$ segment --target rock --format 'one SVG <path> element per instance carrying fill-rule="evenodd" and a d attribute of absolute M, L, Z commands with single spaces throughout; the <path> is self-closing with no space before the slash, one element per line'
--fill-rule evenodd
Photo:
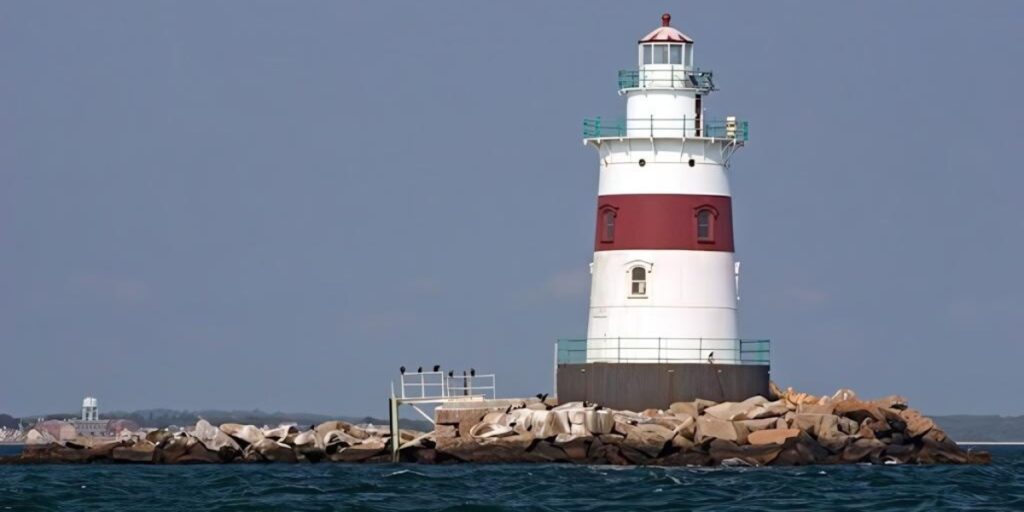
<path fill-rule="evenodd" d="M 670 405 L 669 410 L 672 414 L 679 415 L 686 415 L 694 418 L 700 415 L 695 403 L 691 402 L 675 402 Z"/>
<path fill-rule="evenodd" d="M 886 397 L 875 400 L 871 402 L 881 408 L 885 408 L 899 410 L 903 410 L 908 408 L 908 402 L 906 398 L 898 395 L 891 395 Z"/>
<path fill-rule="evenodd" d="M 470 428 L 470 436 L 479 439 L 501 437 L 505 437 L 515 435 L 513 429 L 507 426 L 494 423 L 480 423 Z"/>
<path fill-rule="evenodd" d="M 623 457 L 632 464 L 637 465 L 647 465 L 652 463 L 653 459 L 646 453 L 624 445 L 616 447 L 621 455 Z"/>
<path fill-rule="evenodd" d="M 483 443 L 471 438 L 455 438 L 447 440 L 444 444 L 439 443 L 436 448 L 439 454 L 468 462 L 491 463 L 516 462 L 546 462 L 547 460 L 544 455 L 526 449 L 532 442 L 534 438 L 531 434 L 510 437 L 490 439 Z"/>
<path fill-rule="evenodd" d="M 763 405 L 769 403 L 766 399 L 760 396 L 756 396 L 747 399 L 742 402 L 725 402 L 705 408 L 704 414 L 712 416 L 719 419 L 732 421 L 748 419 L 750 414 L 759 409 L 763 409 Z"/>
<path fill-rule="evenodd" d="M 888 421 L 884 420 L 869 419 L 865 421 L 864 427 L 865 426 L 874 432 L 874 437 L 879 438 L 888 437 L 893 430 Z"/>
<path fill-rule="evenodd" d="M 710 400 L 700 399 L 696 399 L 693 403 L 697 410 L 697 416 L 703 415 L 706 408 L 712 406 L 716 405 L 718 403 Z"/>
<path fill-rule="evenodd" d="M 357 445 L 364 441 L 356 438 L 341 430 L 335 430 L 325 433 L 322 442 L 321 442 L 324 449 L 329 453 L 335 452 L 342 448 Z"/>
<path fill-rule="evenodd" d="M 333 461 L 338 462 L 359 462 L 366 461 L 374 457 L 383 453 L 387 447 L 384 441 L 377 439 L 369 439 L 359 444 L 341 448 L 334 453 L 328 453 L 328 458 Z"/>
<path fill-rule="evenodd" d="M 435 425 L 435 437 L 440 438 L 452 438 L 456 436 L 456 430 L 454 426 L 448 425 L 442 425 L 438 424 L 440 425 Z"/>
<path fill-rule="evenodd" d="M 649 457 L 654 458 L 658 456 L 664 448 L 667 443 L 674 437 L 674 431 L 660 425 L 651 423 L 653 424 L 636 425 L 629 433 L 622 444 L 627 447 L 640 451 Z"/>
<path fill-rule="evenodd" d="M 193 434 L 199 442 L 203 444 L 209 450 L 215 452 L 220 452 L 223 447 L 241 453 L 241 447 L 228 435 L 218 428 L 213 426 L 206 420 L 200 419 L 196 424 Z"/>
<path fill-rule="evenodd" d="M 785 401 L 781 400 L 776 400 L 776 401 L 763 404 L 751 410 L 747 415 L 748 419 L 754 419 L 773 418 L 782 416 L 789 412 L 789 409 Z"/>
<path fill-rule="evenodd" d="M 900 414 L 904 419 L 906 425 L 905 430 L 908 435 L 915 438 L 920 437 L 927 433 L 935 427 L 933 420 L 924 416 L 911 414 Z M 913 410 L 912 409 L 908 409 L 902 412 L 906 413 Z"/>
<path fill-rule="evenodd" d="M 832 415 L 835 409 L 835 405 L 831 403 L 824 404 L 799 404 L 796 412 L 799 414 L 819 414 Z"/>
<path fill-rule="evenodd" d="M 156 453 L 156 447 L 154 443 L 147 441 L 141 441 L 129 446 L 120 446 L 113 449 L 111 453 L 112 460 L 120 462 L 145 463 L 153 463 Z"/>
<path fill-rule="evenodd" d="M 885 461 L 887 460 L 902 464 L 907 463 L 914 459 L 916 454 L 916 448 L 913 444 L 908 445 L 900 444 L 887 444 L 882 453 L 882 460 Z"/>
<path fill-rule="evenodd" d="M 797 413 L 794 418 L 793 427 L 804 431 L 813 436 L 817 435 L 823 419 L 828 415 L 817 413 Z"/>
<path fill-rule="evenodd" d="M 564 450 L 547 442 L 542 441 L 537 443 L 530 451 L 534 454 L 542 458 L 547 461 L 554 462 L 564 462 L 569 460 L 569 458 Z"/>
<path fill-rule="evenodd" d="M 880 456 L 887 446 L 884 443 L 876 439 L 868 438 L 861 438 L 848 445 L 841 453 L 841 460 L 845 462 L 859 462 L 867 460 L 880 460 Z"/>
<path fill-rule="evenodd" d="M 603 434 L 597 437 L 603 444 L 617 445 L 621 444 L 626 437 L 618 434 Z"/>
<path fill-rule="evenodd" d="M 865 424 L 862 424 L 855 435 L 859 438 L 870 439 L 875 439 L 876 437 L 875 432 Z"/>
<path fill-rule="evenodd" d="M 676 436 L 681 436 L 691 440 L 695 437 L 696 420 L 692 417 L 686 417 L 683 422 L 676 426 L 674 430 Z"/>
<path fill-rule="evenodd" d="M 283 443 L 274 440 L 272 435 L 268 435 L 266 438 L 250 446 L 264 459 L 271 462 L 297 462 L 297 457 L 291 447 Z"/>
<path fill-rule="evenodd" d="M 705 415 L 698 418 L 696 423 L 695 442 L 699 444 L 712 439 L 721 439 L 735 442 L 738 438 L 737 432 L 732 422 L 719 419 Z"/>
<path fill-rule="evenodd" d="M 841 433 L 849 435 L 853 435 L 857 433 L 860 428 L 860 426 L 858 422 L 848 418 L 839 416 L 838 419 L 838 427 Z"/>
<path fill-rule="evenodd" d="M 830 453 L 806 432 L 800 431 L 799 435 L 787 439 L 778 455 L 773 461 L 773 465 L 795 466 L 825 463 Z"/>
<path fill-rule="evenodd" d="M 662 411 L 657 409 L 649 408 L 641 412 L 641 415 L 650 418 L 656 418 L 662 415 Z"/>
<path fill-rule="evenodd" d="M 848 399 L 835 402 L 834 407 L 834 414 L 847 417 L 861 423 L 865 418 L 885 419 L 878 406 L 858 399 Z"/>
<path fill-rule="evenodd" d="M 214 464 L 222 461 L 218 453 L 207 449 L 201 442 L 189 443 L 187 452 L 173 461 L 174 464 Z"/>
<path fill-rule="evenodd" d="M 575 436 L 565 434 L 561 434 L 555 438 L 554 445 L 564 451 L 568 459 L 576 461 L 581 461 L 586 459 L 588 455 L 588 451 L 591 438 Z"/>
<path fill-rule="evenodd" d="M 769 429 L 751 432 L 748 436 L 747 442 L 751 445 L 759 445 L 774 444 L 783 445 L 787 439 L 796 437 L 802 432 L 798 429 Z"/>
<path fill-rule="evenodd" d="M 157 446 L 174 435 L 166 430 L 160 429 L 146 433 L 145 440 Z"/>
<path fill-rule="evenodd" d="M 739 424 L 749 433 L 768 429 L 772 429 L 776 427 L 778 418 L 765 418 L 761 419 L 756 419 L 735 421 L 734 424 Z"/>
<path fill-rule="evenodd" d="M 264 439 L 264 434 L 260 429 L 252 425 L 226 424 L 220 426 L 221 431 L 229 436 L 233 439 L 241 446 L 246 446 L 260 442 Z"/>
<path fill-rule="evenodd" d="M 276 428 L 262 430 L 263 437 L 278 441 L 283 441 L 290 435 L 297 433 L 297 428 L 293 425 L 283 425 Z"/>
<path fill-rule="evenodd" d="M 584 425 L 587 431 L 595 435 L 606 434 L 611 433 L 614 426 L 614 416 L 610 411 L 604 410 L 593 410 L 585 412 Z"/>
<path fill-rule="evenodd" d="M 783 449 L 783 446 L 774 444 L 762 445 L 752 445 L 740 446 L 733 442 L 720 439 L 714 439 L 709 446 L 709 455 L 714 462 L 721 464 L 728 460 L 733 459 L 741 461 L 743 465 L 760 466 L 767 465 L 777 457 Z"/>
<path fill-rule="evenodd" d="M 678 433 L 671 439 L 670 443 L 671 447 L 675 450 L 685 451 L 694 450 L 695 448 L 695 443 L 690 439 Z"/>
<path fill-rule="evenodd" d="M 830 401 L 837 402 L 847 400 L 856 399 L 857 397 L 856 393 L 852 390 L 845 388 L 843 388 L 836 391 L 832 396 Z"/>

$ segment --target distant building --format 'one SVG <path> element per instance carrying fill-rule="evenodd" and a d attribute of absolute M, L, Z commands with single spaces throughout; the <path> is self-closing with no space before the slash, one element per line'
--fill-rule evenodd
<path fill-rule="evenodd" d="M 82 436 L 90 436 L 94 437 L 110 435 L 109 421 L 99 419 L 98 400 L 93 397 L 85 397 L 82 402 L 81 419 L 76 419 L 68 420 L 67 423 L 74 427 L 78 434 Z"/>

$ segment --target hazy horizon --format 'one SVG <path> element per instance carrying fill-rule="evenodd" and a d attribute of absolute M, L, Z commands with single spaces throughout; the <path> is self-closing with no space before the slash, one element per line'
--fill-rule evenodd
<path fill-rule="evenodd" d="M 529 396 L 552 389 L 552 343 L 559 337 L 585 337 L 598 157 L 581 143 L 581 118 L 624 115 L 624 100 L 616 94 L 616 72 L 636 66 L 636 41 L 671 11 L 673 25 L 695 38 L 695 64 L 713 71 L 719 89 L 704 102 L 711 113 L 750 120 L 750 143 L 733 157 L 731 176 L 737 257 L 742 263 L 741 336 L 772 339 L 773 381 L 818 395 L 848 386 L 867 398 L 899 393 L 928 414 L 1024 414 L 1017 363 L 1024 357 L 1020 258 L 1024 244 L 1023 179 L 1013 156 L 1020 130 L 1024 3 L 584 2 L 145 2 L 0 2 L 0 208 L 0 412 L 17 416 L 76 409 L 85 395 L 98 397 L 101 410 L 170 409 L 237 409 L 382 416 L 397 367 L 432 366 L 495 373 L 500 396 Z"/>

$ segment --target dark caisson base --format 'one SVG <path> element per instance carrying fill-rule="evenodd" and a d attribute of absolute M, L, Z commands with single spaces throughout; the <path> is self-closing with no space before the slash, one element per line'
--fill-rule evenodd
<path fill-rule="evenodd" d="M 557 397 L 559 402 L 584 401 L 594 402 L 609 408 L 639 411 L 650 408 L 664 409 L 674 402 L 692 401 L 699 398 L 718 402 L 729 401 L 740 401 L 756 395 L 769 396 L 769 365 L 741 365 L 625 363 L 589 363 L 585 364 L 560 364 L 557 370 Z"/>

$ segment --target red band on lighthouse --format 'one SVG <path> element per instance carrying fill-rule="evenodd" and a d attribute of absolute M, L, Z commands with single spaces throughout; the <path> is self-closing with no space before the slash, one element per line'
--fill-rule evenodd
<path fill-rule="evenodd" d="M 731 198 L 722 196 L 669 194 L 601 195 L 598 202 L 595 251 L 644 249 L 651 250 L 685 250 L 734 252 L 731 204 Z"/>

